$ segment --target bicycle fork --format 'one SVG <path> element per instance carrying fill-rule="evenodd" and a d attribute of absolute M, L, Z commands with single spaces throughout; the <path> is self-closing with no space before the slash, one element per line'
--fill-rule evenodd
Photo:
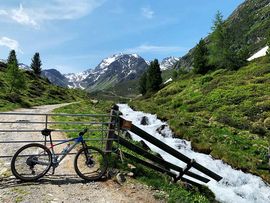
<path fill-rule="evenodd" d="M 94 162 L 92 159 L 91 151 L 90 153 L 89 150 L 85 142 L 86 141 L 82 141 L 82 146 L 84 150 L 85 158 L 86 161 L 85 162 L 87 166 L 91 166 L 95 163 Z"/>

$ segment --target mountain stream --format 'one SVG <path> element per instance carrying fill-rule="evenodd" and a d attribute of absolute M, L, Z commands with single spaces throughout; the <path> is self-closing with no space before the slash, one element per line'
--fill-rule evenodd
<path fill-rule="evenodd" d="M 215 193 L 217 201 L 229 203 L 235 202 L 238 203 L 265 203 L 270 202 L 270 186 L 264 182 L 260 177 L 243 172 L 240 170 L 236 170 L 227 164 L 220 160 L 215 160 L 211 155 L 195 152 L 191 149 L 191 142 L 181 139 L 173 138 L 173 133 L 166 122 L 159 120 L 156 115 L 145 113 L 138 111 L 133 111 L 127 104 L 118 104 L 119 110 L 123 113 L 123 117 L 128 120 L 132 121 L 132 123 L 165 143 L 190 158 L 194 159 L 199 163 L 209 169 L 223 177 L 223 179 L 218 182 L 211 179 L 206 185 Z M 164 160 L 166 160 L 180 167 L 186 167 L 185 163 L 177 159 L 160 149 L 131 132 L 132 139 L 138 141 L 143 140 L 151 150 L 160 154 Z M 206 176 L 195 169 L 191 168 L 190 171 L 194 172 L 200 175 Z M 141 122 L 143 117 L 148 121 L 147 125 L 142 125 Z M 199 182 L 185 175 L 184 177 L 196 182 Z M 158 131 L 157 129 L 163 129 Z M 159 127 L 163 126 L 163 128 Z"/>

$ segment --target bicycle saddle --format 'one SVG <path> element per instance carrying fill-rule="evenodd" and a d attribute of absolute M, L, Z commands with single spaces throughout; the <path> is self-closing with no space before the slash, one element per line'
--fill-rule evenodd
<path fill-rule="evenodd" d="M 53 130 L 49 129 L 45 129 L 41 131 L 42 135 L 47 136 L 49 136 Z"/>

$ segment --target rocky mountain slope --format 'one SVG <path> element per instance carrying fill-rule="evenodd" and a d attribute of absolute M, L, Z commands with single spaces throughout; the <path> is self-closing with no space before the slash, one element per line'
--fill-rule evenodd
<path fill-rule="evenodd" d="M 62 74 L 58 70 L 54 69 L 44 69 L 42 72 L 42 76 L 46 78 L 53 84 L 63 87 L 73 88 L 84 89 L 90 92 L 101 91 L 112 91 L 114 95 L 120 95 L 124 96 L 129 95 L 135 96 L 138 92 L 138 80 L 143 72 L 145 71 L 149 64 L 149 62 L 144 59 L 140 56 L 136 54 L 127 54 L 119 53 L 104 59 L 100 62 L 96 68 L 92 69 L 88 69 L 82 72 L 78 73 L 74 73 Z M 179 59 L 175 57 L 168 57 L 163 59 L 160 64 L 162 71 L 166 71 L 172 69 Z M 19 67 L 25 70 L 30 70 L 30 66 L 20 63 Z M 6 68 L 6 60 L 0 60 L 0 68 Z"/>
<path fill-rule="evenodd" d="M 136 54 L 117 54 L 105 59 L 94 69 L 90 73 L 82 82 L 82 86 L 86 88 L 86 89 L 90 91 L 108 89 L 106 88 L 112 87 L 117 84 L 126 81 L 137 79 L 145 70 L 148 66 L 144 59 Z"/>
<path fill-rule="evenodd" d="M 124 54 L 120 53 L 107 58 L 103 59 L 97 67 L 93 69 L 89 69 L 85 71 L 78 73 L 74 73 L 62 74 L 55 69 L 42 70 L 42 75 L 50 80 L 54 84 L 65 87 L 74 88 L 85 89 L 90 92 L 93 91 L 102 90 L 110 88 L 119 83 L 130 81 L 138 79 L 148 66 L 146 61 L 143 58 L 136 54 Z"/>
<path fill-rule="evenodd" d="M 162 60 L 160 64 L 160 67 L 162 71 L 170 69 L 172 69 L 174 66 L 179 60 L 180 59 L 175 57 L 169 56 L 171 57 L 167 57 Z"/>
<path fill-rule="evenodd" d="M 62 74 L 55 69 L 49 69 L 42 72 L 42 76 L 46 77 L 54 84 L 65 87 L 74 88 L 85 89 L 90 92 L 103 90 L 112 89 L 116 86 L 119 87 L 119 85 L 123 84 L 127 85 L 129 89 L 135 89 L 130 86 L 129 83 L 133 85 L 149 65 L 149 62 L 145 60 L 140 56 L 136 54 L 127 54 L 119 53 L 121 54 L 116 54 L 107 58 L 103 59 L 97 67 L 93 69 L 89 69 L 85 71 L 78 73 L 74 73 Z M 163 71 L 167 70 L 172 69 L 179 59 L 175 57 L 167 57 L 161 61 L 160 66 Z"/>
<path fill-rule="evenodd" d="M 249 52 L 250 56 L 259 50 L 266 46 L 266 37 L 269 31 L 270 23 L 270 0 L 247 0 L 240 5 L 239 5 L 237 9 L 231 14 L 225 22 L 228 30 L 233 41 L 233 48 L 239 50 L 246 48 Z M 194 49 L 193 47 L 186 55 L 181 58 L 177 64 L 176 68 L 185 68 L 190 69 L 192 66 L 193 51 Z M 206 42 L 209 38 L 209 36 L 206 36 Z"/>
<path fill-rule="evenodd" d="M 71 88 L 78 88 L 83 89 L 85 88 L 80 85 L 80 84 L 83 80 L 87 78 L 87 76 L 93 71 L 90 69 L 87 70 L 79 73 L 70 73 L 62 75 L 68 80 L 68 87 Z"/>
<path fill-rule="evenodd" d="M 69 83 L 68 79 L 57 70 L 55 69 L 45 69 L 47 70 L 43 70 L 41 75 L 46 78 L 48 78 L 51 83 L 56 85 L 59 86 L 63 87 L 67 87 L 68 83 Z"/>

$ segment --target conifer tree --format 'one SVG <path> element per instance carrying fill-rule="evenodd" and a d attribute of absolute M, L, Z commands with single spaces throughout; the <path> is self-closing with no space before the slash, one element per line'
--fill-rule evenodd
<path fill-rule="evenodd" d="M 32 59 L 31 68 L 35 75 L 40 76 L 42 68 L 41 70 L 41 67 L 42 63 L 41 62 L 39 53 L 35 53 Z"/>
<path fill-rule="evenodd" d="M 160 88 L 161 83 L 162 85 L 162 80 L 160 66 L 157 59 L 156 59 L 150 63 L 150 66 L 148 70 L 147 89 L 149 91 L 158 91 Z"/>
<path fill-rule="evenodd" d="M 147 91 L 147 72 L 148 71 L 144 72 L 142 76 L 140 77 L 139 84 L 139 90 L 142 95 L 145 95 Z"/>
<path fill-rule="evenodd" d="M 205 42 L 202 38 L 199 43 L 197 45 L 194 52 L 193 65 L 194 69 L 196 73 L 203 74 L 207 73 L 210 69 L 210 67 L 208 63 L 208 50 Z"/>
<path fill-rule="evenodd" d="M 10 52 L 7 60 L 7 64 L 15 64 L 13 65 L 18 66 L 18 60 L 17 59 L 15 50 L 11 50 Z"/>
<path fill-rule="evenodd" d="M 18 62 L 16 56 L 16 52 L 13 50 L 12 50 L 9 55 L 8 59 L 6 75 L 7 82 L 9 86 L 10 93 L 13 92 L 18 92 L 22 89 L 26 87 L 25 77 L 23 71 L 19 69 L 18 64 Z"/>
<path fill-rule="evenodd" d="M 227 30 L 224 23 L 222 14 L 218 11 L 215 18 L 213 27 L 212 28 L 213 32 L 210 37 L 209 54 L 209 64 L 214 67 L 219 69 L 222 68 L 227 69 L 234 70 L 240 67 L 239 58 L 237 53 L 235 49 L 231 46 L 232 42 L 230 35 Z"/>

